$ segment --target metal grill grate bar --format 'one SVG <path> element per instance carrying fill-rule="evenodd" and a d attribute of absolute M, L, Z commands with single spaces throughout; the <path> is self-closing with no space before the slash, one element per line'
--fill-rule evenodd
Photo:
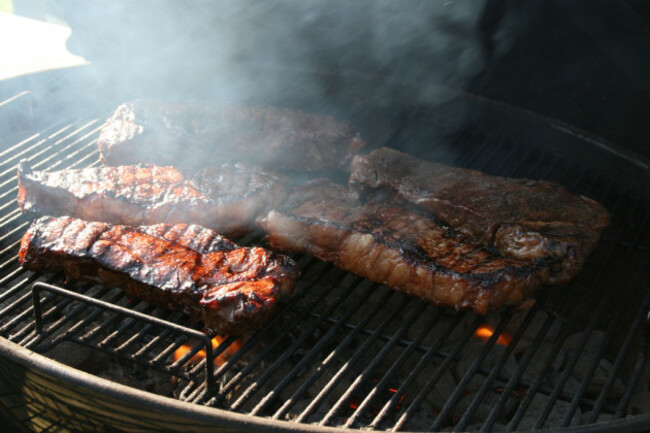
<path fill-rule="evenodd" d="M 438 430 L 449 414 L 451 410 L 460 399 L 471 379 L 475 374 L 490 350 L 495 344 L 499 336 L 503 331 L 505 327 L 508 323 L 512 315 L 511 313 L 506 313 L 501 319 L 494 332 L 475 359 L 470 367 L 445 404 L 437 416 L 435 421 L 430 428 L 430 430 Z"/>
<path fill-rule="evenodd" d="M 256 333 L 231 357 L 230 362 L 224 364 L 214 373 L 214 380 L 219 380 L 227 374 L 230 369 L 244 356 L 253 349 L 270 334 L 282 317 L 282 313 L 289 310 L 301 300 L 305 294 L 306 287 L 310 287 L 310 291 L 315 289 L 311 286 L 321 277 L 331 269 L 323 263 L 315 260 L 312 257 L 304 256 L 298 262 L 300 267 L 301 264 L 306 266 L 306 268 L 301 268 L 307 276 L 312 278 L 302 280 L 297 289 L 297 294 L 293 296 L 291 300 L 281 308 L 275 316 L 268 324 Z M 316 300 L 312 302 L 310 308 L 312 308 L 324 299 L 328 294 L 326 288 L 322 287 L 322 293 L 319 294 Z M 191 400 L 195 402 L 203 402 L 202 398 L 207 396 L 199 389 L 193 394 L 197 396 Z M 212 398 L 205 404 L 212 405 L 217 403 L 217 398 Z M 260 362 L 263 358 L 261 353 L 256 359 L 250 362 Z M 304 269 L 314 269 L 313 273 L 309 273 Z M 281 338 L 277 338 L 274 342 L 275 346 Z M 242 375 L 241 373 L 236 375 L 231 381 Z M 194 368 L 199 368 L 203 361 Z M 267 353 L 271 348 L 264 352 Z M 219 391 L 223 393 L 223 389 Z"/>
<path fill-rule="evenodd" d="M 551 409 L 559 397 L 573 366 L 577 360 L 580 352 L 586 343 L 589 336 L 594 329 L 600 316 L 607 305 L 608 301 L 612 297 L 604 297 L 599 304 L 595 313 L 592 313 L 591 319 L 586 331 L 584 333 L 574 357 L 569 362 L 560 378 L 558 380 L 550 396 L 544 409 L 538 418 L 536 428 L 541 428 Z M 514 430 L 519 424 L 541 384 L 542 379 L 553 361 L 554 353 L 560 348 L 560 343 L 564 341 L 564 337 L 557 340 L 556 345 L 546 358 L 542 372 L 536 379 L 528 390 L 522 402 L 518 408 L 513 418 L 508 426 L 508 431 Z M 591 275 L 593 281 L 597 281 L 600 277 L 600 272 Z M 564 332 L 568 332 L 569 326 L 563 326 Z M 592 188 L 596 187 L 597 183 L 594 183 Z M 621 200 L 620 195 L 617 199 Z"/>
<path fill-rule="evenodd" d="M 504 408 L 506 401 L 514 390 L 525 370 L 536 353 L 547 333 L 550 328 L 551 323 L 554 319 L 552 315 L 548 315 L 543 325 L 535 338 L 531 349 L 528 350 L 524 358 L 520 364 L 516 372 L 508 382 L 495 406 L 489 414 L 482 426 L 480 433 L 489 432 L 495 422 L 498 415 Z M 462 428 L 463 420 L 462 419 L 457 428 Z M 526 319 L 533 317 L 533 314 L 529 314 Z M 515 344 L 516 335 L 511 344 Z"/>
<path fill-rule="evenodd" d="M 398 431 L 404 428 L 405 424 L 414 411 L 419 407 L 420 403 L 433 388 L 444 372 L 451 364 L 455 360 L 462 349 L 472 336 L 481 320 L 480 316 L 471 313 L 464 317 L 466 317 L 472 320 L 471 324 L 463 334 L 456 345 L 445 360 L 436 370 L 433 376 L 416 396 L 415 398 L 405 411 L 402 413 L 397 422 L 391 431 Z"/>
<path fill-rule="evenodd" d="M 610 391 L 616 378 L 623 365 L 623 361 L 628 353 L 632 341 L 643 321 L 646 317 L 646 313 L 650 308 L 650 291 L 647 293 L 641 309 L 639 309 L 629 332 L 628 332 L 613 366 L 612 371 L 595 404 L 593 412 L 588 421 L 590 423 L 595 423 L 598 419 L 606 398 Z M 625 410 L 627 405 L 619 407 L 617 411 L 617 416 L 620 417 Z M 637 383 L 636 380 L 630 380 L 631 385 Z M 634 389 L 634 385 L 627 388 L 630 390 Z"/>
<path fill-rule="evenodd" d="M 259 377 L 253 382 L 231 406 L 232 410 L 238 410 L 251 396 L 251 394 L 255 392 L 266 382 L 276 369 L 280 367 L 295 351 L 315 330 L 324 320 L 320 319 L 313 322 L 301 335 L 290 347 L 283 351 L 282 355 Z M 344 302 L 346 298 L 352 294 L 353 290 L 347 290 L 347 293 L 339 298 L 329 306 L 325 315 L 331 315 L 336 308 Z M 348 289 L 355 284 L 360 282 L 360 279 L 355 279 Z M 340 285 L 340 282 L 336 282 L 335 285 Z"/>
<path fill-rule="evenodd" d="M 344 322 L 348 320 L 365 299 L 369 298 L 371 291 L 375 288 L 369 284 L 362 296 L 359 297 L 355 305 L 350 309 L 346 315 L 339 319 L 336 325 L 330 328 L 326 334 L 325 334 L 288 374 L 284 375 L 283 379 L 278 384 L 272 391 L 262 398 L 258 404 L 253 409 L 249 414 L 254 415 L 259 414 L 266 404 L 277 396 L 282 389 L 304 368 L 309 364 L 325 345 L 329 341 L 340 328 Z M 267 381 L 265 376 L 269 376 L 274 371 L 272 366 L 265 374 L 256 381 L 257 387 Z M 322 319 L 316 322 L 314 329 L 324 321 Z M 287 351 L 292 354 L 296 348 L 293 348 Z M 293 344 L 297 347 L 300 343 L 297 342 Z M 281 364 L 278 360 L 275 364 Z"/>
<path fill-rule="evenodd" d="M 206 385 L 209 392 L 212 392 L 213 363 L 211 341 L 209 337 L 201 332 L 142 313 L 103 301 L 63 289 L 49 284 L 41 283 L 35 283 L 32 287 L 32 294 L 34 305 L 36 332 L 41 332 L 43 328 L 43 318 L 41 306 L 40 291 L 46 291 L 66 296 L 76 301 L 82 302 L 92 306 L 101 308 L 126 317 L 137 319 L 174 332 L 190 336 L 202 342 L 206 349 Z M 101 348 L 110 353 L 119 354 L 115 349 L 105 346 Z M 147 364 L 154 368 L 160 368 L 156 363 L 148 362 Z"/>
<path fill-rule="evenodd" d="M 290 347 L 283 351 L 282 355 L 259 377 L 253 382 L 231 406 L 232 410 L 237 410 L 250 398 L 252 393 L 258 390 L 263 384 L 267 382 L 270 377 L 301 345 L 323 322 L 322 318 L 313 322 L 301 335 Z M 331 315 L 335 309 L 339 306 L 352 294 L 352 290 L 348 290 L 347 294 L 338 298 L 336 301 L 329 306 L 326 315 Z M 359 278 L 354 281 L 349 287 L 359 282 Z M 369 290 L 367 290 L 365 295 L 369 294 Z"/>
<path fill-rule="evenodd" d="M 641 215 L 646 202 L 627 203 L 621 189 L 588 169 L 538 148 L 504 139 L 497 130 L 463 132 L 430 153 L 437 160 L 505 176 L 553 179 L 605 203 L 616 218 L 594 260 L 622 251 L 613 265 L 583 277 L 563 290 L 545 291 L 525 317 L 504 351 L 497 352 L 495 364 L 484 365 L 487 357 L 495 354 L 497 338 L 509 325 L 510 314 L 501 315 L 491 336 L 463 371 L 459 368 L 477 326 L 484 320 L 470 312 L 449 316 L 441 310 L 402 296 L 382 286 L 374 296 L 381 301 L 358 315 L 354 312 L 377 287 L 305 255 L 298 260 L 303 274 L 297 292 L 262 329 L 256 332 L 218 369 L 209 358 L 216 359 L 236 340 L 232 337 L 215 347 L 203 338 L 198 342 L 148 322 L 83 306 L 68 298 L 44 294 L 42 315 L 48 324 L 40 334 L 30 317 L 35 309 L 29 304 L 29 286 L 38 281 L 59 282 L 58 276 L 37 276 L 19 268 L 15 255 L 28 221 L 15 206 L 15 164 L 27 157 L 35 169 L 55 169 L 90 166 L 99 164 L 95 137 L 102 126 L 96 118 L 85 121 L 61 122 L 23 138 L 0 153 L 0 237 L 1 333 L 36 351 L 46 350 L 67 339 L 181 378 L 179 399 L 193 403 L 223 406 L 230 410 L 279 419 L 296 415 L 294 421 L 365 428 L 406 429 L 442 376 L 453 374 L 455 383 L 431 428 L 463 430 L 472 428 L 472 419 L 496 385 L 504 389 L 480 427 L 481 431 L 491 431 L 514 389 L 527 389 L 506 429 L 513 431 L 531 410 L 531 401 L 537 394 L 549 397 L 537 420 L 536 428 L 548 427 L 550 410 L 560 401 L 569 406 L 560 426 L 568 426 L 578 409 L 592 408 L 588 423 L 596 423 L 602 411 L 624 417 L 634 384 L 645 366 L 647 346 L 639 353 L 635 344 L 641 336 L 644 317 L 650 303 L 650 294 L 641 293 L 641 309 L 626 317 L 625 301 L 641 292 L 641 274 L 618 291 L 616 303 L 608 302 L 612 294 L 584 302 L 588 309 L 594 304 L 595 314 L 584 321 L 563 312 L 563 300 L 570 299 L 572 291 L 592 284 L 597 287 L 603 274 L 624 271 L 638 264 L 628 258 L 642 256 L 647 264 L 650 245 L 638 239 L 648 219 Z M 553 325 L 559 325 L 553 349 L 560 349 L 568 335 L 577 330 L 584 331 L 557 382 L 544 383 L 556 355 L 552 351 L 542 360 L 541 373 L 532 380 L 523 380 L 532 360 L 539 355 L 539 347 Z M 188 321 L 186 315 L 172 314 L 144 303 L 128 303 L 122 291 L 84 284 L 67 287 L 130 311 L 144 312 L 163 321 L 178 324 Z M 567 379 L 584 346 L 596 330 L 606 337 L 587 367 L 578 390 L 566 390 Z M 620 333 L 626 335 L 616 353 L 610 356 L 614 364 L 605 385 L 596 396 L 585 391 L 598 364 Z M 609 391 L 628 361 L 637 360 L 622 399 L 616 402 L 608 400 Z M 504 364 L 527 333 L 534 334 L 514 373 L 505 371 Z M 457 419 L 455 412 L 472 379 L 485 377 L 466 409 Z M 209 359 L 194 363 L 187 363 L 203 347 L 202 340 Z M 398 380 L 404 360 L 414 360 L 415 367 Z M 417 381 L 423 370 L 436 367 L 422 388 Z M 307 403 L 303 402 L 320 377 L 325 383 Z M 173 362 L 170 358 L 182 345 L 190 348 Z M 422 329 L 413 330 L 418 315 L 426 315 Z M 530 324 L 542 317 L 542 326 L 531 333 Z M 387 386 L 398 389 L 388 396 L 379 395 Z M 352 409 L 348 407 L 352 398 L 362 401 Z M 56 424 L 43 423 L 43 428 L 55 430 Z M 247 242 L 259 243 L 261 239 L 247 236 Z M 336 371 L 337 362 L 345 362 L 344 369 Z M 409 392 L 405 407 L 400 399 Z M 222 386 L 217 393 L 207 388 Z M 215 368 L 212 376 L 205 370 Z M 404 139 L 397 133 L 393 140 Z"/>
<path fill-rule="evenodd" d="M 563 420 L 561 426 L 565 427 L 569 425 L 574 414 L 580 403 L 588 385 L 590 383 L 597 366 L 604 355 L 605 351 L 609 344 L 615 331 L 623 321 L 624 307 L 626 303 L 632 301 L 632 291 L 629 287 L 624 294 L 619 294 L 620 298 L 625 299 L 625 302 L 620 302 L 615 309 L 616 311 L 614 320 L 609 320 L 609 325 L 606 332 L 605 338 L 598 349 L 595 355 L 589 364 L 585 373 L 585 376 L 580 387 L 574 396 L 572 403 Z M 637 275 L 637 283 L 641 276 Z M 615 378 L 614 373 L 609 376 Z M 589 331 L 589 327 L 585 333 L 586 335 Z M 619 269 L 623 269 L 622 265 Z M 578 357 L 575 358 L 577 362 Z M 625 261 L 620 262 L 624 263 Z"/>
<path fill-rule="evenodd" d="M 392 292 L 385 290 L 380 300 L 370 312 L 368 312 L 359 324 L 352 332 L 348 333 L 333 351 L 329 353 L 315 370 L 301 385 L 281 406 L 273 415 L 273 419 L 278 419 L 285 414 L 288 409 L 295 404 L 300 397 L 305 393 L 322 374 L 330 368 L 332 361 L 348 347 L 360 330 L 372 320 L 392 294 Z M 334 333 L 344 325 L 344 320 L 337 320 L 331 329 Z M 329 339 L 327 335 L 318 343 L 325 342 Z M 295 371 L 291 371 L 294 376 L 299 370 L 296 365 Z M 286 383 L 281 383 L 282 387 L 278 387 L 278 390 L 284 387 Z"/>
<path fill-rule="evenodd" d="M 399 311 L 403 310 L 408 300 L 405 298 L 401 298 L 395 308 L 382 322 L 377 328 L 374 333 L 369 336 L 354 354 L 350 357 L 348 362 L 334 375 L 317 395 L 299 415 L 295 421 L 302 422 L 315 410 L 317 406 L 321 404 L 326 395 L 330 393 L 343 375 L 349 370 L 350 366 L 358 360 L 360 356 L 366 352 L 372 343 L 376 340 L 378 336 L 388 325 L 397 313 Z"/>
<path fill-rule="evenodd" d="M 549 292 L 544 292 L 536 304 L 528 312 L 524 320 L 494 367 L 490 372 L 483 384 L 455 427 L 455 430 L 464 430 L 470 422 L 471 418 L 475 413 L 487 392 L 493 385 L 494 381 L 517 345 L 527 330 L 533 319 L 540 310 Z M 497 327 L 494 332 L 491 338 L 495 341 L 502 334 Z M 462 378 L 468 384 L 472 377 L 467 378 Z M 491 425 L 487 419 L 484 425 Z M 503 391 L 501 398 L 506 394 Z M 550 322 L 550 315 L 547 320 Z M 469 372 L 464 376 L 468 377 Z"/>
<path fill-rule="evenodd" d="M 605 296 L 591 316 L 591 320 L 583 333 L 583 337 L 574 353 L 573 357 L 569 362 L 564 372 L 558 381 L 553 393 L 536 424 L 536 428 L 541 428 L 549 414 L 552 407 L 559 393 L 562 389 L 570 373 L 573 368 L 586 344 L 589 337 L 595 329 L 601 316 L 611 304 L 611 300 L 618 294 L 610 290 L 609 295 Z M 586 375 L 585 379 L 576 395 L 582 396 L 587 385 L 592 375 Z M 632 253 L 629 249 L 625 259 L 620 261 L 615 273 L 620 273 L 624 268 L 625 263 Z M 612 332 L 613 328 L 607 331 L 609 336 L 606 341 L 599 349 L 599 354 L 595 357 L 599 360 L 606 347 Z M 580 400 L 579 398 L 574 400 L 569 412 L 572 416 Z M 571 418 L 566 416 L 563 422 L 563 426 L 567 425 Z M 624 303 L 618 303 L 618 310 L 622 312 Z M 597 281 L 602 271 L 601 270 L 593 281 Z M 642 228 L 647 221 L 647 217 L 641 226 Z M 628 286 L 627 290 L 631 290 Z"/>
<path fill-rule="evenodd" d="M 420 303 L 394 334 L 392 338 L 385 344 L 377 355 L 373 359 L 355 379 L 330 410 L 321 421 L 322 426 L 329 423 L 335 415 L 350 398 L 355 391 L 357 391 L 361 383 L 371 378 L 371 374 L 379 364 L 396 345 L 406 331 L 415 321 L 414 319 L 420 315 L 427 305 Z M 347 427 L 352 425 L 362 413 L 362 408 L 360 404 L 353 413 L 343 425 Z M 377 391 L 376 385 L 367 396 L 370 397 Z M 390 379 L 390 376 L 384 375 L 385 378 Z"/>
<path fill-rule="evenodd" d="M 377 383 L 359 405 L 357 409 L 344 425 L 347 427 L 354 425 L 360 415 L 364 412 L 379 390 L 387 388 L 389 380 L 392 380 L 399 368 L 408 357 L 422 341 L 435 325 L 440 318 L 440 313 L 437 309 L 430 316 L 417 337 L 411 342 L 395 361 L 392 366 Z M 387 403 L 394 402 L 389 406 L 384 405 L 387 412 L 391 407 L 396 407 L 397 401 L 401 396 L 396 391 Z M 374 368 L 369 366 L 367 370 L 371 372 Z M 401 335 L 395 334 L 397 341 Z M 361 375 L 358 380 L 362 380 Z"/>
<path fill-rule="evenodd" d="M 413 370 L 405 379 L 387 403 L 382 408 L 378 413 L 369 426 L 371 428 L 378 428 L 379 424 L 384 420 L 387 415 L 390 408 L 395 407 L 397 400 L 400 396 L 405 394 L 413 382 L 417 378 L 424 368 L 426 368 L 445 342 L 445 337 L 437 341 L 434 345 L 429 348 L 424 355 L 416 365 Z M 461 320 L 462 316 L 458 315 L 450 322 L 448 328 L 441 335 L 448 336 L 457 327 Z"/>
<path fill-rule="evenodd" d="M 77 330 L 85 326 L 92 321 L 98 318 L 101 314 L 101 310 L 94 310 L 90 312 L 82 319 L 76 319 L 81 313 L 87 313 L 87 307 L 81 304 L 75 308 L 69 310 L 64 315 L 54 322 L 50 322 L 51 324 L 40 333 L 37 333 L 34 324 L 30 323 L 26 328 L 32 331 L 31 334 L 27 335 L 19 344 L 29 348 L 34 348 L 37 344 L 41 350 L 47 350 L 57 344 L 61 340 L 65 339 L 67 334 L 75 334 Z M 85 294 L 88 296 L 104 299 L 108 302 L 116 304 L 120 298 L 124 297 L 123 291 L 116 293 L 112 296 L 105 296 L 109 289 L 102 286 L 92 286 L 100 289 L 95 293 L 89 290 Z M 57 331 L 69 323 L 75 323 L 64 331 L 66 332 L 60 336 L 50 337 Z M 50 344 L 44 347 L 39 345 L 39 343 L 51 337 Z M 57 303 L 55 311 L 63 310 L 64 305 Z M 50 321 L 47 313 L 43 315 L 46 321 Z"/>
<path fill-rule="evenodd" d="M 255 358 L 250 361 L 247 366 L 243 368 L 241 372 L 237 373 L 223 388 L 218 395 L 213 398 L 212 404 L 219 404 L 234 387 L 251 372 L 257 367 L 271 350 L 282 342 L 286 332 L 279 335 Z M 336 270 L 337 278 L 333 280 L 333 285 L 338 286 L 341 280 L 347 276 L 346 274 Z M 349 290 L 347 294 L 335 300 L 328 310 L 330 312 L 344 300 L 345 296 L 349 296 Z M 328 293 L 327 290 L 323 292 L 312 305 L 309 311 L 317 305 L 324 300 Z M 291 349 L 295 350 L 298 346 L 295 342 L 290 349 L 284 350 L 282 355 L 285 360 L 289 353 L 290 355 Z M 231 407 L 236 410 L 239 405 L 237 400 Z M 280 364 L 276 362 L 272 366 L 277 368 Z M 316 325 L 311 325 L 310 329 L 312 332 Z M 307 312 L 303 312 L 301 316 L 303 317 L 307 315 Z M 303 338 L 309 334 L 308 332 L 304 332 Z"/>
<path fill-rule="evenodd" d="M 650 347 L 650 332 L 648 332 L 647 325 L 642 349 L 637 358 L 637 362 L 634 369 L 631 382 L 635 383 L 640 378 L 647 360 Z M 630 386 L 622 397 L 616 410 L 616 417 L 620 418 L 625 415 L 627 407 L 631 400 L 634 387 Z"/>

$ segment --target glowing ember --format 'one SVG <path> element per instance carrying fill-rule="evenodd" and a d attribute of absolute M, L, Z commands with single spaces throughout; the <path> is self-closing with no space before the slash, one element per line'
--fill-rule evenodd
<path fill-rule="evenodd" d="M 480 325 L 475 332 L 475 337 L 476 337 L 486 343 L 492 336 L 495 330 L 486 325 Z M 496 344 L 505 346 L 509 344 L 511 340 L 510 336 L 504 333 L 501 333 L 496 340 Z"/>
<path fill-rule="evenodd" d="M 231 343 L 226 350 L 214 359 L 214 364 L 218 366 L 222 365 L 241 348 L 242 342 L 238 339 Z M 175 362 L 185 355 L 189 351 L 192 349 L 193 345 L 182 344 L 172 355 L 173 361 Z M 202 349 L 190 358 L 186 363 L 194 363 L 205 359 L 206 355 L 205 350 Z M 227 337 L 223 337 L 218 335 L 211 339 L 213 350 L 225 341 Z"/>
<path fill-rule="evenodd" d="M 387 387 L 378 391 L 378 397 L 366 408 L 366 412 L 376 417 L 382 409 L 382 405 L 397 393 L 398 389 L 394 387 Z M 348 408 L 355 412 L 358 409 L 362 401 L 366 396 L 366 392 L 370 392 L 370 388 L 365 388 L 364 386 L 363 391 L 356 393 L 348 401 Z M 401 394 L 395 403 L 391 408 L 393 410 L 400 410 L 402 404 L 406 398 L 406 394 Z M 372 382 L 374 387 L 379 383 L 379 379 L 373 379 Z M 348 422 L 344 419 L 344 423 Z"/>

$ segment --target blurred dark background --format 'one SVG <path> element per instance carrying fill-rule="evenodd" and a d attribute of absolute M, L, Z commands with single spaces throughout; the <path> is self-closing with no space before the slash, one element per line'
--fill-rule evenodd
<path fill-rule="evenodd" d="M 504 2 L 491 2 L 482 20 L 489 62 L 485 70 L 471 81 L 468 90 L 562 120 L 632 149 L 650 157 L 650 2 L 644 1 L 534 1 L 521 8 L 506 7 Z M 515 17 L 511 20 L 514 36 L 504 51 L 499 53 L 499 46 L 493 43 L 498 36 L 502 25 L 509 16 Z"/>

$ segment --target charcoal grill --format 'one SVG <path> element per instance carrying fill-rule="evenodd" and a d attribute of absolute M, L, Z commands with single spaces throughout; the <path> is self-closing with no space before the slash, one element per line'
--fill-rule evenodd
<path fill-rule="evenodd" d="M 101 88 L 87 79 L 88 66 L 61 72 L 50 72 L 3 83 L 0 111 L 0 360 L 2 367 L 0 401 L 7 415 L 30 430 L 205 431 L 334 431 L 342 427 L 388 430 L 514 431 L 536 429 L 579 431 L 644 431 L 650 427 L 650 413 L 637 403 L 648 385 L 648 337 L 650 232 L 648 228 L 650 169 L 647 161 L 599 138 L 556 121 L 472 95 L 448 92 L 447 103 L 432 107 L 415 105 L 411 96 L 417 87 L 407 82 L 392 82 L 394 94 L 384 85 L 380 96 L 375 91 L 375 75 L 289 69 L 291 87 L 273 87 L 269 92 L 241 102 L 286 106 L 351 119 L 374 146 L 389 145 L 444 163 L 483 170 L 494 175 L 551 179 L 603 203 L 611 213 L 613 222 L 578 278 L 564 286 L 544 289 L 531 309 L 483 316 L 437 308 L 345 272 L 304 254 L 295 257 L 302 271 L 295 296 L 283 304 L 269 322 L 234 349 L 237 340 L 230 336 L 214 349 L 198 326 L 181 313 L 171 313 L 126 297 L 120 290 L 86 283 L 66 283 L 61 276 L 34 274 L 21 269 L 16 258 L 20 239 L 30 222 L 16 207 L 16 164 L 25 158 L 36 171 L 100 165 L 96 148 L 97 133 L 115 106 L 130 96 Z M 112 377 L 96 369 L 95 361 L 73 368 L 52 359 L 62 352 L 88 351 L 94 360 L 105 360 L 127 372 L 128 379 Z M 236 241 L 250 245 L 264 243 L 261 233 L 253 233 Z M 187 360 L 205 350 L 217 363 Z M 300 84 L 315 78 L 324 85 L 317 90 Z M 479 339 L 476 329 L 488 324 L 491 334 Z M 171 356 L 182 346 L 190 349 L 176 361 Z"/>

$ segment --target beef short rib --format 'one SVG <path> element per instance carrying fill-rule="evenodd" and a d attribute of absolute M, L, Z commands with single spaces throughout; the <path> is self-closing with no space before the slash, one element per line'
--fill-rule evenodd
<path fill-rule="evenodd" d="M 99 167 L 51 172 L 35 172 L 22 163 L 18 173 L 19 192 L 17 201 L 22 211 L 43 215 L 62 216 L 67 215 L 94 221 L 102 221 L 115 224 L 139 225 L 163 222 L 171 224 L 182 223 L 198 224 L 234 236 L 249 231 L 255 218 L 283 200 L 286 194 L 286 177 L 253 166 L 227 163 L 217 167 L 203 167 L 188 180 L 174 167 L 145 166 L 139 165 L 111 167 Z"/>
<path fill-rule="evenodd" d="M 586 258 L 596 245 L 602 231 L 609 223 L 608 213 L 602 205 L 586 197 L 572 194 L 560 185 L 552 182 L 490 176 L 479 171 L 452 167 L 428 161 L 388 148 L 382 148 L 365 155 L 356 155 L 351 165 L 350 183 L 362 188 L 388 189 L 401 198 L 420 207 L 455 229 L 465 237 L 496 248 L 503 255 L 521 258 L 538 258 L 546 256 L 559 259 L 544 283 L 556 284 L 568 281 L 579 272 Z"/>
<path fill-rule="evenodd" d="M 385 284 L 399 291 L 416 296 L 434 304 L 462 309 L 472 309 L 481 314 L 504 305 L 517 305 L 532 296 L 535 289 L 550 271 L 548 258 L 532 259 L 507 258 L 496 254 L 493 250 L 462 238 L 427 214 L 409 210 L 402 206 L 377 201 L 362 203 L 355 194 L 342 186 L 325 179 L 318 179 L 309 182 L 296 189 L 286 207 L 271 211 L 260 223 L 268 234 L 268 242 L 274 248 L 285 251 L 305 251 L 316 257 L 375 282 Z"/>
<path fill-rule="evenodd" d="M 186 312 L 196 319 L 202 320 L 207 328 L 218 333 L 236 335 L 258 327 L 269 317 L 281 297 L 291 294 L 298 274 L 297 266 L 290 258 L 259 247 L 247 248 L 238 246 L 215 232 L 196 225 L 158 225 L 134 227 L 86 221 L 69 217 L 42 217 L 34 222 L 23 237 L 18 258 L 24 268 L 40 272 L 63 272 L 70 280 L 85 280 L 121 288 L 131 296 L 171 310 Z"/>
<path fill-rule="evenodd" d="M 285 109 L 250 106 L 218 106 L 195 104 L 167 103 L 159 101 L 135 101 L 120 105 L 100 133 L 98 145 L 102 161 L 109 165 L 125 165 L 141 163 L 149 163 L 194 169 L 206 165 L 216 165 L 226 162 L 248 162 L 273 168 L 303 171 L 319 171 L 342 167 L 347 168 L 352 155 L 358 152 L 365 144 L 356 130 L 347 122 L 323 116 Z"/>

